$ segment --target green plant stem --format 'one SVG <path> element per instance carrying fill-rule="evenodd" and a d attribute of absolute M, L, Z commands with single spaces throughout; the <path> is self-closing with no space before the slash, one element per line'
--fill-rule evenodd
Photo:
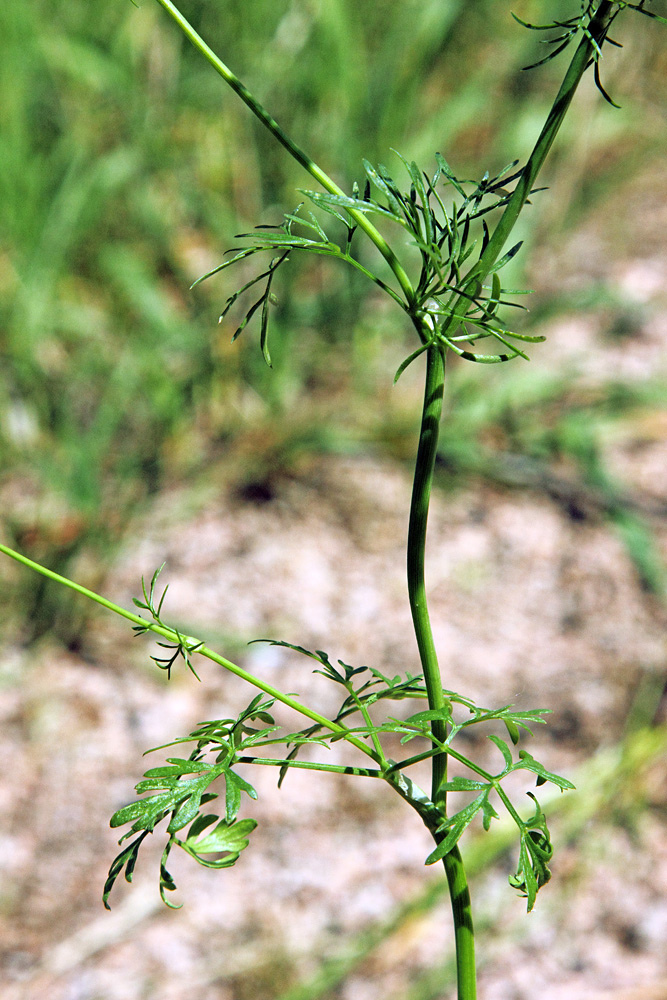
<path fill-rule="evenodd" d="M 375 778 L 385 778 L 383 770 L 358 767 L 347 765 L 337 765 L 287 759 L 274 759 L 247 755 L 237 757 L 236 764 L 252 764 L 272 766 L 283 768 L 285 767 L 359 776 Z"/>
<path fill-rule="evenodd" d="M 445 359 L 438 346 L 428 348 L 423 410 L 410 513 L 408 541 L 408 587 L 410 604 L 430 708 L 443 708 L 445 699 L 427 606 L 424 571 L 426 533 L 428 513 L 444 391 Z M 595 44 L 601 42 L 614 9 L 614 3 L 602 0 L 589 26 L 590 37 L 585 36 L 579 44 L 540 135 L 518 182 L 482 256 L 466 277 L 463 288 L 464 293 L 487 276 L 500 254 L 529 196 L 531 189 L 566 115 L 577 88 L 595 50 Z M 474 942 L 470 895 L 458 845 L 443 858 L 454 915 L 459 1000 L 474 1000 L 476 993 Z M 446 813 L 446 796 L 442 789 L 447 773 L 447 755 L 439 754 L 433 757 L 432 798 L 437 807 Z M 452 315 L 445 322 L 443 331 L 446 335 L 459 321 L 456 315 L 466 300 L 463 294 L 452 307 Z M 440 744 L 446 740 L 445 723 L 435 719 L 432 724 L 433 735 Z"/>
<path fill-rule="evenodd" d="M 304 169 L 329 193 L 346 197 L 345 193 L 307 153 L 287 135 L 274 119 L 241 81 L 212 50 L 170 0 L 156 0 L 178 25 L 189 40 L 277 140 Z M 365 232 L 385 259 L 394 273 L 405 296 L 408 307 L 415 302 L 415 294 L 411 281 L 397 257 L 382 235 L 363 213 L 351 208 L 344 209 L 358 227 Z"/>
<path fill-rule="evenodd" d="M 409 518 L 407 570 L 409 600 L 430 709 L 444 708 L 446 703 L 428 610 L 425 582 L 425 550 L 428 515 L 444 394 L 445 376 L 445 355 L 438 345 L 428 348 L 423 407 Z M 460 852 L 457 845 L 443 859 L 451 900 L 455 931 L 458 992 L 458 1000 L 476 1000 L 476 984 L 474 938 L 470 894 Z M 446 811 L 446 794 L 442 788 L 447 778 L 447 755 L 442 753 L 433 757 L 432 772 L 432 800 L 442 816 Z M 433 737 L 441 744 L 447 739 L 446 725 L 443 720 L 432 720 Z M 445 833 L 434 836 L 436 843 L 444 837 Z"/>
<path fill-rule="evenodd" d="M 446 704 L 429 616 L 425 583 L 425 547 L 429 506 L 442 410 L 445 379 L 445 364 L 444 353 L 438 345 L 428 348 L 423 407 L 410 510 L 407 549 L 407 578 L 409 600 L 430 709 L 442 709 Z M 434 757 L 433 770 L 432 799 L 436 806 L 445 806 L 446 801 L 440 787 L 446 780 L 447 756 L 442 754 Z M 433 737 L 442 745 L 447 736 L 445 721 L 435 719 L 432 723 Z"/>
<path fill-rule="evenodd" d="M 560 817 L 560 842 L 576 841 L 593 817 L 603 815 L 611 802 L 632 800 L 645 787 L 639 777 L 664 759 L 667 748 L 667 725 L 657 728 L 646 728 L 626 736 L 621 745 L 601 749 L 581 767 L 575 776 L 576 791 L 565 797 L 557 789 L 548 796 L 544 804 L 552 816 Z M 324 961 L 311 978 L 284 993 L 278 1000 L 316 1000 L 337 994 L 338 988 L 380 946 L 392 948 L 393 935 L 399 933 L 413 916 L 430 913 L 440 901 L 445 890 L 443 882 L 435 880 L 428 882 L 418 895 L 398 907 L 381 922 L 367 928 L 348 942 L 348 946 Z M 467 847 L 467 869 L 477 874 L 487 871 L 493 862 L 514 845 L 515 824 L 508 818 L 498 822 L 490 832 L 479 832 Z M 444 995 L 441 981 L 437 995 Z M 437 996 L 434 990 L 428 996 Z"/>
<path fill-rule="evenodd" d="M 174 630 L 157 623 L 152 623 L 112 602 L 77 583 L 47 568 L 5 545 L 0 542 L 0 552 L 47 578 L 65 586 L 148 631 L 152 632 L 175 644 L 180 644 L 184 639 L 189 645 L 197 648 L 193 650 L 224 668 L 298 713 L 335 733 L 345 735 L 347 728 L 323 716 L 304 705 L 292 696 L 286 694 L 213 651 L 192 637 L 179 634 Z M 363 741 L 352 736 L 345 736 L 345 740 L 376 761 L 376 754 Z"/>
<path fill-rule="evenodd" d="M 474 932 L 471 901 L 467 878 L 458 844 L 442 859 L 447 878 L 454 922 L 457 978 L 457 1000 L 476 1000 L 476 972 Z"/>
<path fill-rule="evenodd" d="M 522 173 L 484 252 L 466 277 L 463 287 L 466 291 L 477 281 L 483 280 L 499 257 L 515 224 L 528 198 L 538 175 L 567 113 L 576 91 L 596 49 L 601 44 L 616 5 L 610 0 L 602 0 L 588 26 L 589 35 L 584 35 L 577 48 L 537 141 Z M 453 311 L 457 311 L 458 302 Z"/>

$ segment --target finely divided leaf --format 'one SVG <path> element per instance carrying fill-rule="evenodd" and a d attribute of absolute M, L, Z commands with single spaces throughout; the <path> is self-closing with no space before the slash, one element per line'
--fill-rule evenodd
<path fill-rule="evenodd" d="M 231 824 L 221 820 L 209 833 L 202 837 L 198 837 L 198 831 L 193 832 L 194 824 L 186 840 L 179 843 L 192 857 L 205 867 L 221 869 L 234 865 L 242 851 L 248 846 L 250 833 L 256 828 L 257 824 L 254 819 L 247 818 Z M 226 853 L 225 857 L 215 860 L 203 856 L 218 853 Z"/>
<path fill-rule="evenodd" d="M 504 721 L 508 734 L 514 746 L 518 744 L 520 737 L 520 735 L 518 727 L 514 721 L 506 718 Z"/>
<path fill-rule="evenodd" d="M 103 902 L 106 909 L 110 909 L 108 902 L 109 896 L 118 876 L 125 867 L 125 878 L 128 883 L 131 883 L 138 855 L 138 852 L 142 842 L 149 832 L 145 830 L 141 835 L 119 853 L 112 863 L 110 867 L 107 879 L 104 886 L 103 895 Z"/>
<path fill-rule="evenodd" d="M 372 213 L 381 215 L 390 219 L 405 227 L 406 223 L 402 216 L 395 213 L 372 200 L 364 200 L 343 195 L 337 195 L 326 193 L 304 190 L 301 192 L 305 194 L 319 207 L 324 208 L 328 206 L 332 206 L 364 213 Z"/>
<path fill-rule="evenodd" d="M 522 769 L 528 769 L 538 775 L 537 783 L 538 785 L 546 783 L 547 781 L 555 784 L 563 790 L 573 790 L 575 787 L 570 781 L 563 777 L 549 771 L 531 755 L 526 750 L 519 751 L 520 761 L 514 764 L 512 770 Z"/>
<path fill-rule="evenodd" d="M 506 742 L 496 735 L 490 734 L 488 737 L 498 748 L 501 752 L 505 761 L 506 767 L 510 768 L 513 764 L 513 759 L 512 754 Z M 517 742 L 518 740 L 518 729 L 517 731 Z"/>
<path fill-rule="evenodd" d="M 401 212 L 401 206 L 394 193 L 393 186 L 386 182 L 391 178 L 386 178 L 367 161 L 363 158 L 362 162 L 366 173 L 371 182 L 386 196 L 390 209 L 396 216 L 400 216 Z"/>
<path fill-rule="evenodd" d="M 251 799 L 257 799 L 257 792 L 252 786 L 237 774 L 230 770 L 225 771 L 226 793 L 226 819 L 227 823 L 231 823 L 236 819 L 241 803 L 241 795 L 244 790 Z"/>
<path fill-rule="evenodd" d="M 520 852 L 516 875 L 508 877 L 510 885 L 526 896 L 528 913 L 533 908 L 538 890 L 550 880 L 551 874 L 548 864 L 553 856 L 553 848 L 545 818 L 537 801 L 532 794 L 528 793 L 535 803 L 536 811 L 533 817 L 520 827 Z"/>
<path fill-rule="evenodd" d="M 491 273 L 498 271 L 508 263 L 519 251 L 523 245 L 523 241 L 521 241 L 516 244 L 502 257 L 496 262 L 490 270 Z"/>
<path fill-rule="evenodd" d="M 483 826 L 486 832 L 489 830 L 492 819 L 499 819 L 499 815 L 489 801 L 488 797 L 482 802 L 483 820 Z"/>
<path fill-rule="evenodd" d="M 453 722 L 452 717 L 451 706 L 444 706 L 439 709 L 428 709 L 414 714 L 403 720 L 406 725 L 422 726 L 432 721 L 439 720 L 448 723 Z"/>
<path fill-rule="evenodd" d="M 486 788 L 479 796 L 453 816 L 447 819 L 441 826 L 437 832 L 448 830 L 447 836 L 441 841 L 427 858 L 425 864 L 430 865 L 442 859 L 456 844 L 464 831 L 481 808 L 489 793 Z"/>
<path fill-rule="evenodd" d="M 474 791 L 484 789 L 489 787 L 488 782 L 482 782 L 472 779 L 456 776 L 441 786 L 442 791 Z"/>

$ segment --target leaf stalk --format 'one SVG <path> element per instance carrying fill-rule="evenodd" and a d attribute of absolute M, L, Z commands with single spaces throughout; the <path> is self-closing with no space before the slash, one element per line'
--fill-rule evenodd
<path fill-rule="evenodd" d="M 350 743 L 366 755 L 376 759 L 376 754 L 363 741 L 352 736 L 346 736 L 346 728 L 304 705 L 291 695 L 286 694 L 212 650 L 195 638 L 183 635 L 175 630 L 155 622 L 150 622 L 81 585 L 47 568 L 5 545 L 0 542 L 0 552 L 49 579 L 63 585 L 133 623 L 144 631 L 153 633 L 167 639 L 171 643 L 178 644 L 185 640 L 189 649 L 214 662 L 303 716 L 335 733 L 339 733 Z"/>

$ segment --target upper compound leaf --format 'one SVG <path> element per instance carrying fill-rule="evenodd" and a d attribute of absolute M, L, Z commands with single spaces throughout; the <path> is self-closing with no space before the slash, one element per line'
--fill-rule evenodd
<path fill-rule="evenodd" d="M 538 890 L 550 880 L 551 874 L 548 866 L 554 853 L 545 817 L 535 797 L 529 793 L 535 804 L 535 814 L 520 827 L 520 852 L 516 875 L 509 877 L 510 885 L 526 896 L 528 913 L 533 909 Z"/>
<path fill-rule="evenodd" d="M 401 206 L 392 188 L 383 175 L 370 164 L 367 160 L 363 159 L 362 162 L 366 173 L 369 179 L 386 197 L 391 210 L 396 216 L 400 216 L 401 212 Z"/>
<path fill-rule="evenodd" d="M 384 216 L 404 226 L 407 224 L 401 215 L 397 214 L 374 201 L 350 197 L 346 195 L 337 195 L 324 192 L 303 191 L 318 207 L 332 206 L 364 213 L 372 213 Z"/>
<path fill-rule="evenodd" d="M 451 168 L 440 152 L 436 152 L 435 157 L 439 170 L 463 197 L 466 198 L 466 193 L 460 182 L 456 178 Z"/>
<path fill-rule="evenodd" d="M 490 270 L 491 273 L 498 271 L 506 265 L 519 251 L 523 245 L 523 241 L 520 241 L 512 247 L 507 253 L 496 262 Z"/>

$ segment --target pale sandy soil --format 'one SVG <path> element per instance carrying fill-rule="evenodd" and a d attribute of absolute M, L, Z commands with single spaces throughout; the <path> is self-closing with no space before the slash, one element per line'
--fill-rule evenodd
<path fill-rule="evenodd" d="M 286 987 L 314 972 L 324 957 L 353 949 L 364 928 L 383 921 L 441 874 L 423 867 L 429 837 L 400 801 L 367 780 L 292 773 L 279 793 L 272 771 L 253 774 L 260 800 L 249 812 L 260 820 L 251 847 L 231 871 L 209 872 L 181 859 L 173 863 L 185 908 L 171 913 L 159 904 L 156 882 L 157 843 L 148 849 L 133 886 L 118 888 L 111 916 L 101 910 L 100 889 L 115 847 L 107 816 L 129 798 L 142 771 L 142 749 L 185 733 L 199 720 L 236 713 L 249 699 L 241 683 L 202 661 L 202 685 L 180 671 L 167 688 L 145 664 L 143 640 L 130 643 L 121 623 L 98 616 L 91 642 L 93 663 L 53 649 L 5 655 L 2 699 L 3 821 L 2 937 L 7 968 L 2 998 L 171 998 L 188 991 L 212 1000 L 279 996 Z M 576 808 L 553 824 L 558 848 L 553 878 L 530 917 L 505 881 L 513 859 L 506 853 L 473 881 L 480 928 L 482 997 L 597 997 L 666 979 L 667 837 L 664 809 L 664 778 L 655 756 L 618 790 L 620 817 L 595 779 L 595 764 L 604 768 L 604 750 L 617 742 L 642 676 L 664 664 L 664 619 L 656 602 L 641 593 L 625 551 L 602 521 L 571 521 L 547 499 L 481 488 L 434 501 L 429 569 L 436 639 L 446 665 L 448 685 L 487 703 L 554 707 L 552 723 L 535 741 L 547 767 L 585 776 L 580 809 L 587 810 L 586 791 L 603 799 L 597 816 L 578 823 Z M 407 472 L 374 460 L 318 461 L 306 480 L 287 479 L 271 503 L 242 505 L 224 493 L 183 518 L 183 494 L 164 497 L 141 536 L 119 559 L 105 590 L 126 606 L 137 589 L 137 566 L 146 573 L 166 558 L 170 616 L 225 652 L 225 633 L 244 665 L 329 712 L 335 708 L 336 690 L 310 673 L 310 662 L 282 649 L 259 646 L 238 652 L 240 637 L 273 636 L 324 649 L 353 663 L 368 662 L 387 672 L 416 667 L 403 584 L 404 511 L 410 488 Z M 448 907 L 443 897 L 431 910 L 404 923 L 338 986 L 336 995 L 354 1000 L 380 995 L 401 998 L 425 971 L 444 962 L 450 952 Z M 647 798 L 651 806 L 633 827 L 627 810 Z M 326 759 L 346 759 L 338 747 Z M 426 995 L 450 996 L 449 986 Z"/>

